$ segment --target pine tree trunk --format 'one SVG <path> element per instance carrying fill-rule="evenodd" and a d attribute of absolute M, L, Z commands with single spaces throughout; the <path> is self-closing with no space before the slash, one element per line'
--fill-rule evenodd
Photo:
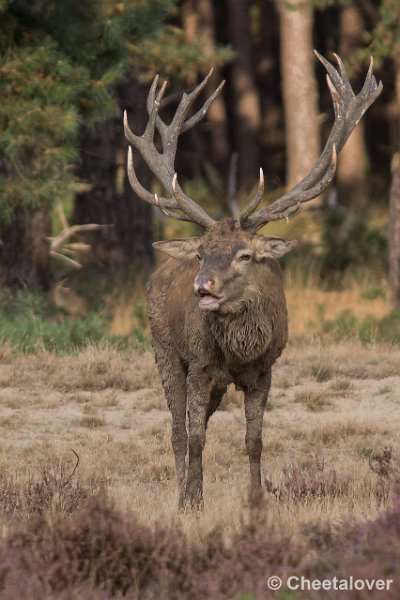
<path fill-rule="evenodd" d="M 146 271 L 154 263 L 152 213 L 152 207 L 137 196 L 130 185 L 127 175 L 126 160 L 128 144 L 125 140 L 121 126 L 121 131 L 119 155 L 122 155 L 123 181 L 122 192 L 118 198 L 115 220 L 115 229 L 118 240 L 122 248 L 126 264 L 134 264 L 141 270 Z M 143 133 L 147 120 L 146 100 L 149 88 L 129 81 L 118 87 L 119 104 L 122 110 L 127 110 L 131 129 L 139 134 Z M 146 189 L 151 189 L 152 174 L 138 152 L 133 152 L 135 169 L 139 180 Z"/>
<path fill-rule="evenodd" d="M 188 42 L 193 41 L 200 36 L 205 42 L 204 55 L 212 60 L 216 52 L 216 45 L 215 18 L 212 0 L 187 0 L 184 6 L 184 17 L 186 37 Z M 224 97 L 220 94 L 213 102 L 207 112 L 207 127 L 211 144 L 211 158 L 213 165 L 217 170 L 222 180 L 226 180 L 228 170 L 229 160 L 228 122 Z M 205 89 L 204 95 L 207 97 L 212 94 L 221 81 L 222 77 L 219 68 L 214 67 L 213 74 Z"/>
<path fill-rule="evenodd" d="M 261 2 L 261 23 L 260 58 L 258 66 L 262 121 L 261 144 L 262 159 L 261 163 L 271 186 L 276 187 L 281 185 L 284 175 L 282 167 L 282 155 L 284 151 L 285 141 L 281 92 L 279 83 L 281 78 L 279 59 L 280 50 L 279 45 L 279 16 L 274 2 Z"/>
<path fill-rule="evenodd" d="M 260 164 L 259 139 L 261 126 L 260 99 L 254 76 L 254 62 L 252 54 L 250 21 L 249 14 L 249 3 L 245 0 L 228 0 L 227 6 L 228 12 L 229 40 L 237 54 L 232 64 L 232 94 L 234 98 L 234 126 L 233 130 L 238 157 L 239 185 L 245 187 L 250 187 L 257 181 Z"/>
<path fill-rule="evenodd" d="M 351 207 L 357 210 L 365 206 L 367 197 L 366 180 L 366 168 L 367 164 L 366 153 L 364 120 L 362 119 L 350 136 L 341 152 L 337 170 L 338 201 L 340 205 Z M 363 20 L 357 7 L 353 5 L 346 5 L 341 8 L 339 54 L 344 61 L 350 56 L 352 52 L 360 46 L 364 25 Z"/>
<path fill-rule="evenodd" d="M 282 78 L 286 132 L 287 172 L 287 184 L 289 188 L 297 184 L 307 173 L 318 158 L 320 148 L 317 103 L 317 86 L 314 71 L 314 58 L 312 50 L 312 37 L 313 15 L 312 6 L 302 0 L 295 0 L 290 3 L 290 8 L 286 7 L 285 0 L 279 0 L 281 23 L 281 44 Z M 314 207 L 317 201 L 313 201 Z"/>
<path fill-rule="evenodd" d="M 394 156 L 392 162 L 392 177 L 389 200 L 389 277 L 392 295 L 392 301 L 395 308 L 400 310 L 400 113 L 397 116 L 397 129 L 399 150 Z M 396 61 L 396 93 L 397 107 L 400 107 L 400 61 Z"/>
<path fill-rule="evenodd" d="M 88 186 L 88 190 L 76 195 L 72 222 L 82 224 L 93 223 L 114 225 L 117 201 L 116 192 L 116 157 L 119 138 L 121 134 L 120 127 L 113 118 L 92 128 L 83 128 L 80 134 L 80 140 L 81 156 L 77 174 Z M 91 246 L 90 261 L 105 266 L 117 266 L 115 259 L 118 255 L 116 235 L 113 227 L 85 234 L 85 239 Z"/>
<path fill-rule="evenodd" d="M 95 127 L 93 131 L 83 130 L 81 139 L 82 157 L 78 175 L 90 184 L 90 189 L 76 198 L 73 220 L 76 223 L 89 223 L 111 224 L 111 227 L 86 235 L 92 247 L 93 261 L 109 268 L 128 266 L 134 262 L 144 269 L 153 263 L 154 256 L 152 245 L 153 238 L 151 212 L 151 207 L 135 195 L 128 181 L 126 167 L 127 146 L 124 135 L 121 119 L 111 119 Z M 134 131 L 143 132 L 147 116 L 146 105 L 147 89 L 131 81 L 118 87 L 119 103 L 122 110 L 127 109 L 131 126 Z M 138 177 L 146 188 L 150 186 L 151 176 L 149 171 L 141 158 L 135 152 L 135 160 Z"/>
<path fill-rule="evenodd" d="M 42 211 L 31 214 L 17 207 L 13 212 L 11 220 L 1 225 L 0 238 L 2 243 L 0 256 L 2 265 L 2 284 L 11 288 L 35 288 L 45 291 L 49 289 L 51 278 L 50 268 L 49 245 L 46 239 L 50 234 L 51 220 L 49 211 Z"/>

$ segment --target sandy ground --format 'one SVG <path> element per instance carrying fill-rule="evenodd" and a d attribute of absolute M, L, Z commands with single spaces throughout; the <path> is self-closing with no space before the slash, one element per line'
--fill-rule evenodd
<path fill-rule="evenodd" d="M 146 521 L 182 519 L 185 527 L 200 536 L 220 523 L 228 530 L 236 526 L 246 512 L 248 466 L 244 443 L 245 427 L 242 396 L 234 390 L 229 390 L 221 408 L 210 421 L 204 458 L 205 486 L 205 511 L 197 516 L 176 516 L 177 499 L 172 450 L 170 446 L 170 419 L 151 353 L 120 352 L 92 347 L 75 356 L 61 357 L 49 354 L 16 357 L 4 347 L 0 352 L 0 462 L 2 475 L 19 479 L 39 477 L 43 468 L 72 470 L 75 460 L 71 448 L 79 455 L 80 463 L 75 478 L 103 482 L 119 507 L 137 510 Z M 393 449 L 390 482 L 398 477 L 400 446 L 400 350 L 387 346 L 364 346 L 357 344 L 323 345 L 315 338 L 301 344 L 290 345 L 275 367 L 268 411 L 265 416 L 263 473 L 267 489 L 266 500 L 270 518 L 276 525 L 297 534 L 305 523 L 329 521 L 339 522 L 350 517 L 361 519 L 374 515 L 387 502 L 381 486 L 388 482 L 370 468 L 378 463 L 367 458 L 379 456 L 385 447 Z"/>

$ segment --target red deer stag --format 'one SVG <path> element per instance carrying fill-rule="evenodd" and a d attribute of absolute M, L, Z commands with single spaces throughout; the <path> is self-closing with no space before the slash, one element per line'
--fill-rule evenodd
<path fill-rule="evenodd" d="M 172 442 L 178 482 L 180 507 L 201 507 L 203 503 L 203 483 L 202 458 L 208 420 L 218 407 L 229 383 L 244 391 L 246 427 L 245 441 L 250 463 L 249 502 L 256 505 L 262 496 L 260 467 L 263 417 L 271 382 L 271 368 L 286 346 L 288 332 L 287 315 L 282 273 L 277 259 L 293 247 L 296 242 L 255 234 L 268 222 L 290 216 L 305 202 L 321 194 L 334 178 L 337 154 L 364 113 L 381 92 L 382 85 L 377 83 L 372 70 L 372 61 L 362 89 L 358 95 L 354 94 L 342 61 L 336 56 L 338 69 L 316 53 L 327 72 L 327 81 L 334 105 L 335 121 L 323 152 L 311 170 L 296 187 L 266 207 L 259 209 L 264 189 L 262 169 L 256 194 L 242 211 L 238 219 L 224 219 L 217 222 L 184 193 L 178 182 L 174 164 L 179 136 L 199 122 L 223 86 L 223 82 L 196 113 L 188 117 L 189 111 L 209 80 L 211 73 L 189 94 L 184 93 L 171 123 L 167 125 L 158 114 L 166 86 L 165 82 L 157 94 L 158 76 L 153 80 L 147 100 L 148 122 L 142 136 L 136 136 L 129 127 L 126 112 L 124 118 L 125 134 L 130 144 L 138 150 L 167 192 L 167 197 L 160 197 L 143 188 L 135 174 L 130 146 L 128 153 L 128 175 L 132 187 L 139 197 L 158 208 L 169 217 L 198 224 L 204 230 L 201 236 L 154 243 L 154 247 L 171 257 L 151 276 L 148 292 L 148 310 L 156 359 L 172 418 Z M 153 144 L 156 129 L 161 139 L 162 153 Z M 189 433 L 186 428 L 187 411 Z M 189 455 L 186 469 L 187 450 Z"/>

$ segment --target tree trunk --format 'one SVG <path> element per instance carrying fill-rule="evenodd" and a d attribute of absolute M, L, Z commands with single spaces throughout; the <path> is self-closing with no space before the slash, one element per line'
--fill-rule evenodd
<path fill-rule="evenodd" d="M 111 268 L 116 268 L 130 265 L 134 262 L 144 268 L 152 264 L 154 257 L 152 245 L 153 238 L 151 212 L 151 207 L 137 197 L 130 186 L 127 177 L 126 164 L 127 146 L 124 135 L 121 118 L 111 119 L 89 131 L 85 129 L 82 133 L 82 155 L 79 176 L 90 184 L 90 190 L 77 196 L 73 218 L 74 223 L 90 223 L 111 224 L 112 227 L 88 234 L 88 240 L 92 247 L 93 261 Z M 127 108 L 132 129 L 142 134 L 147 117 L 146 105 L 147 89 L 130 81 L 118 87 L 119 103 L 122 110 Z M 150 173 L 141 158 L 135 152 L 135 160 L 138 176 L 145 187 L 149 187 L 151 180 Z"/>
<path fill-rule="evenodd" d="M 42 211 L 31 214 L 20 208 L 15 208 L 10 221 L 2 224 L 0 231 L 1 246 L 0 250 L 1 272 L 1 284 L 11 288 L 35 288 L 45 291 L 49 289 L 51 278 L 50 268 L 49 245 L 45 237 L 50 235 L 51 222 L 50 211 Z"/>
<path fill-rule="evenodd" d="M 389 277 L 392 295 L 392 301 L 395 308 L 400 310 L 400 115 L 398 112 L 397 119 L 397 142 L 399 150 L 394 156 L 392 162 L 392 177 L 389 200 Z M 400 61 L 396 61 L 396 91 L 397 107 L 400 107 Z"/>
<path fill-rule="evenodd" d="M 357 210 L 365 206 L 367 197 L 366 170 L 367 165 L 364 122 L 362 119 L 350 136 L 341 152 L 337 170 L 338 201 L 340 205 L 351 207 Z M 345 60 L 360 46 L 364 25 L 363 20 L 357 7 L 353 5 L 342 6 L 340 20 L 340 34 L 339 55 Z"/>
<path fill-rule="evenodd" d="M 186 37 L 189 42 L 200 36 L 205 42 L 204 55 L 212 61 L 216 51 L 216 27 L 214 11 L 212 0 L 186 0 L 184 15 Z M 222 181 L 226 180 L 228 170 L 229 160 L 228 122 L 224 97 L 220 94 L 213 102 L 207 112 L 207 122 L 211 145 L 211 158 L 213 165 L 218 171 Z M 214 68 L 214 72 L 205 89 L 205 96 L 210 96 L 219 84 L 222 78 L 219 68 Z"/>
<path fill-rule="evenodd" d="M 289 188 L 297 184 L 307 173 L 318 158 L 320 149 L 319 136 L 319 126 L 317 106 L 317 86 L 314 71 L 314 58 L 312 50 L 312 38 L 313 16 L 312 8 L 308 2 L 303 0 L 294 0 L 288 9 L 284 0 L 279 0 L 281 23 L 281 52 L 282 78 L 286 132 L 287 172 L 287 184 Z M 314 207 L 317 201 L 313 201 Z"/>
<path fill-rule="evenodd" d="M 138 197 L 131 187 L 127 176 L 126 159 L 128 145 L 124 137 L 121 123 L 121 130 L 119 156 L 123 159 L 119 161 L 123 176 L 123 183 L 121 192 L 118 197 L 115 219 L 115 226 L 117 237 L 122 248 L 126 264 L 134 264 L 141 270 L 146 270 L 154 264 L 152 213 L 152 207 Z M 148 88 L 136 83 L 129 81 L 118 87 L 119 102 L 121 109 L 127 110 L 130 127 L 135 133 L 142 134 L 147 122 L 147 114 L 146 103 Z M 146 189 L 151 189 L 152 174 L 138 152 L 133 152 L 135 169 L 139 180 Z"/>
<path fill-rule="evenodd" d="M 72 222 L 82 224 L 90 223 L 109 224 L 112 227 L 85 234 L 85 238 L 91 246 L 90 261 L 105 266 L 117 266 L 122 260 L 116 249 L 118 244 L 114 228 L 117 199 L 116 198 L 116 157 L 121 129 L 114 119 L 109 119 L 108 121 L 98 124 L 92 128 L 83 128 L 80 134 L 81 156 L 77 174 L 88 186 L 87 190 L 77 195 L 75 202 Z"/>
<path fill-rule="evenodd" d="M 268 187 L 277 187 L 282 185 L 284 174 L 282 167 L 282 157 L 284 152 L 285 142 L 281 92 L 279 83 L 281 78 L 279 59 L 280 50 L 279 45 L 279 16 L 275 4 L 271 2 L 261 2 L 261 31 L 260 58 L 258 66 L 261 105 L 262 123 L 261 141 L 262 163 L 268 182 Z"/>
<path fill-rule="evenodd" d="M 237 54 L 231 66 L 232 74 L 232 94 L 235 102 L 233 110 L 234 114 L 234 126 L 233 130 L 238 157 L 239 185 L 247 188 L 254 185 L 258 178 L 260 163 L 259 140 L 261 125 L 260 100 L 254 74 L 254 65 L 251 42 L 252 38 L 250 27 L 249 4 L 246 0 L 228 0 L 227 7 L 228 14 L 229 40 Z"/>

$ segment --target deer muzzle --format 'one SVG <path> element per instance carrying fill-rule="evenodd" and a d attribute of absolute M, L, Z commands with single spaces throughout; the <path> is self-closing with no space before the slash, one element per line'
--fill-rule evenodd
<path fill-rule="evenodd" d="M 223 296 L 219 292 L 218 287 L 214 278 L 212 277 L 200 277 L 195 278 L 194 285 L 194 290 L 196 294 L 200 297 L 199 304 L 199 308 L 203 310 L 216 310 L 219 306 L 223 300 Z"/>

